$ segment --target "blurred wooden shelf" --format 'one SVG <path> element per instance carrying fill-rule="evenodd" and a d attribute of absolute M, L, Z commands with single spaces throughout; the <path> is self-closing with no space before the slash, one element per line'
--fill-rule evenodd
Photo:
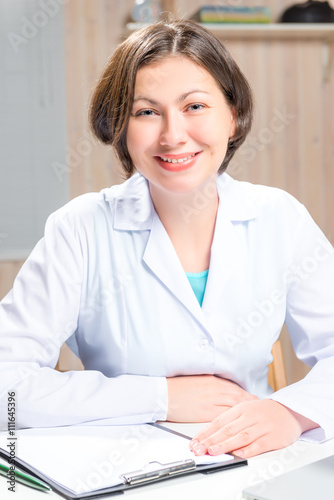
<path fill-rule="evenodd" d="M 266 40 L 277 39 L 296 40 L 300 39 L 307 40 L 318 40 L 326 42 L 334 40 L 334 23 L 286 23 L 250 24 L 242 23 L 238 24 L 220 23 L 201 23 L 202 26 L 215 33 L 217 36 L 226 38 L 227 40 L 236 39 L 243 39 Z M 149 25 L 144 23 L 127 23 L 127 30 L 132 32 L 137 29 Z"/>

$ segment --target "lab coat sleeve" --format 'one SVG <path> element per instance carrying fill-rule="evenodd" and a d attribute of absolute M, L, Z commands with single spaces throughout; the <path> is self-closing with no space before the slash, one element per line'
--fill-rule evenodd
<path fill-rule="evenodd" d="M 97 371 L 71 371 L 63 373 L 54 370 L 62 344 L 76 331 L 84 266 L 80 242 L 75 225 L 71 225 L 57 212 L 48 219 L 44 237 L 37 245 L 17 276 L 12 290 L 0 303 L 0 429 L 6 429 L 8 424 L 8 392 L 15 391 L 16 405 L 16 428 L 58 426 L 106 419 L 110 423 L 143 423 L 167 418 L 167 383 L 165 378 L 128 375 L 110 378 Z"/>
<path fill-rule="evenodd" d="M 292 342 L 297 357 L 312 368 L 305 378 L 293 384 L 274 393 L 271 398 L 318 423 L 324 432 L 316 432 L 320 439 L 334 438 L 334 249 L 305 209 L 305 211 L 293 244 L 293 253 L 292 264 L 286 275 L 288 286 L 286 317 L 286 323 Z"/>

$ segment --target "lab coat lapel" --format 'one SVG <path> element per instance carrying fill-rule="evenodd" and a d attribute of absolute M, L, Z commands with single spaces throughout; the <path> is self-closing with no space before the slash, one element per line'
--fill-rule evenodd
<path fill-rule="evenodd" d="M 218 177 L 217 186 L 219 197 L 219 205 L 216 222 L 214 237 L 211 249 L 210 266 L 206 289 L 202 306 L 204 313 L 210 313 L 214 308 L 223 292 L 226 285 L 231 275 L 241 258 L 243 250 L 242 244 L 234 223 L 246 223 L 255 217 L 257 213 L 256 203 L 248 197 L 244 188 L 236 181 L 231 178 L 228 174 L 224 173 L 222 176 Z"/>
<path fill-rule="evenodd" d="M 233 270 L 237 264 L 241 254 L 240 242 L 237 235 L 234 227 L 232 221 L 220 214 L 217 218 L 214 238 L 211 250 L 210 266 L 205 294 L 202 306 L 204 312 L 211 312 L 219 299 Z"/>
<path fill-rule="evenodd" d="M 144 260 L 151 270 L 159 279 L 190 312 L 204 327 L 204 316 L 201 308 L 189 283 L 184 270 L 178 257 L 171 241 L 166 231 L 157 214 L 154 215 L 149 238 L 144 254 Z"/>

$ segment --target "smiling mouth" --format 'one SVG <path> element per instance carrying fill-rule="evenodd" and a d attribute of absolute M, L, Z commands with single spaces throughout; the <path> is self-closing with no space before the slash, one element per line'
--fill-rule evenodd
<path fill-rule="evenodd" d="M 182 163 L 190 159 L 199 153 L 194 153 L 194 154 L 186 156 L 187 157 L 179 158 L 168 158 L 161 156 L 159 157 L 162 161 L 175 164 L 178 163 Z"/>

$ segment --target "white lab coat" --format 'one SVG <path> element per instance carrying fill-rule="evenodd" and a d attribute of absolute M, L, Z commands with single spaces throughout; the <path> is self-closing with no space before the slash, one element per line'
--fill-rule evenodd
<path fill-rule="evenodd" d="M 0 360 L 1 428 L 7 427 L 7 391 L 16 390 L 18 404 L 16 418 L 18 427 L 63 425 L 100 420 L 110 423 L 164 421 L 167 411 L 167 377 L 195 374 L 213 374 L 230 379 L 260 397 L 270 397 L 319 423 L 328 437 L 334 436 L 334 250 L 303 206 L 284 191 L 234 180 L 225 173 L 217 181 L 220 202 L 211 254 L 209 274 L 202 309 L 198 303 L 170 240 L 153 207 L 146 180 L 138 173 L 121 185 L 78 197 L 50 216 L 47 222 L 44 237 L 37 245 L 19 273 L 12 290 L 0 305 Z M 273 394 L 267 382 L 267 368 L 271 360 L 271 350 L 286 320 L 297 356 L 313 368 L 305 379 Z M 67 341 L 84 363 L 85 371 L 61 373 L 54 370 L 61 345 Z M 192 207 L 184 207 L 184 215 L 193 223 L 206 198 L 198 197 Z"/>

